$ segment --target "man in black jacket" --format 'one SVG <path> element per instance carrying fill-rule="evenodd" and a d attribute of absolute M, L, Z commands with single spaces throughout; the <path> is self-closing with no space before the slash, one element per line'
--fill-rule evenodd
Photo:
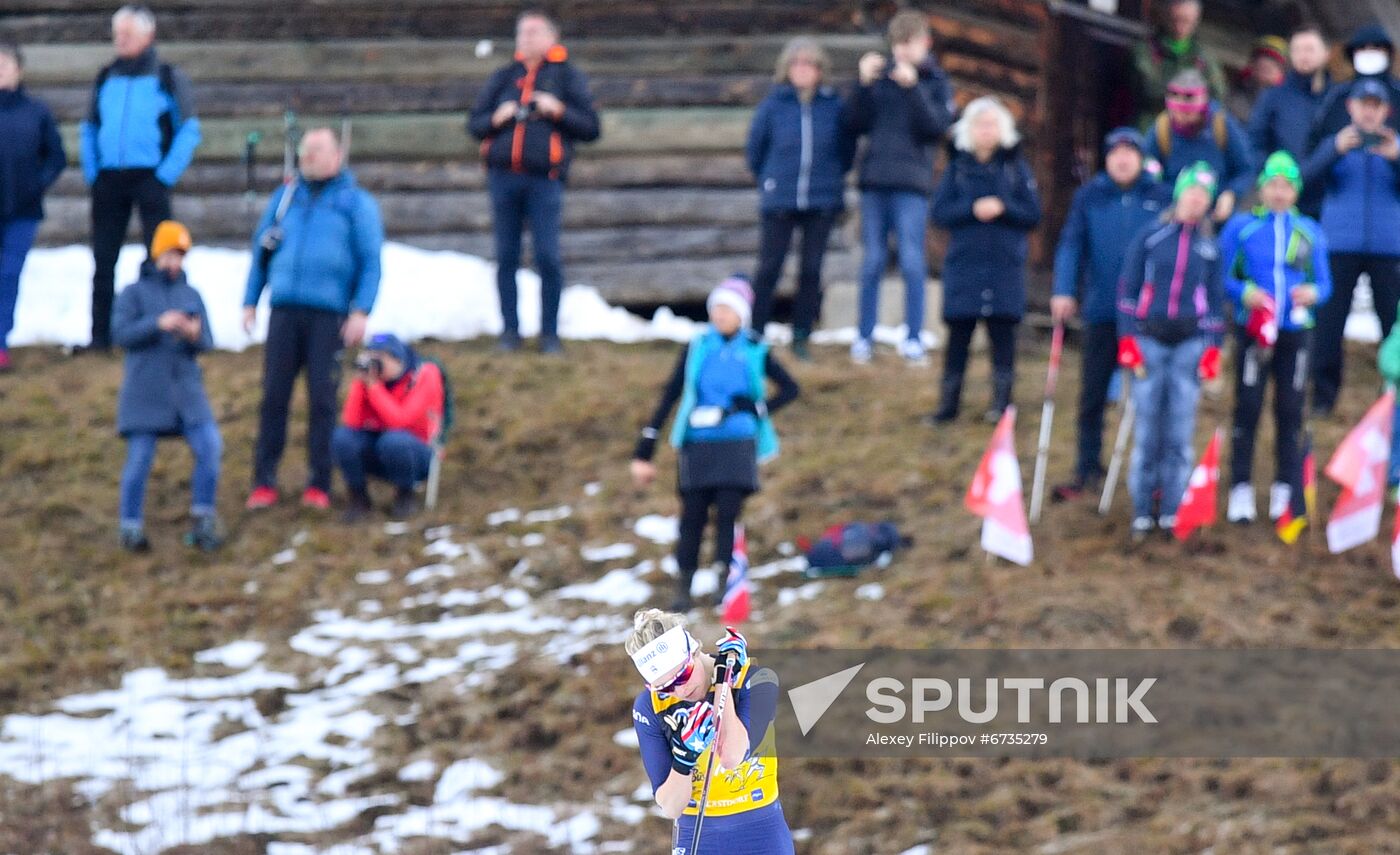
<path fill-rule="evenodd" d="M 905 9 L 890 21 L 891 58 L 871 52 L 860 59 L 859 80 L 848 109 L 852 131 L 868 137 L 859 164 L 863 258 L 860 273 L 859 333 L 851 349 L 852 360 L 859 364 L 870 361 L 881 279 L 886 264 L 889 233 L 895 234 L 899 265 L 905 282 L 906 338 L 899 351 L 909 364 L 928 364 L 921 342 L 927 264 L 923 245 L 934 182 L 934 151 L 949 128 L 955 108 L 949 80 L 930 52 L 931 39 L 925 14 Z"/>
<path fill-rule="evenodd" d="M 561 353 L 556 326 L 563 279 L 559 242 L 563 187 L 575 142 L 596 141 L 601 131 L 585 74 L 568 62 L 566 49 L 558 43 L 558 26 L 542 11 L 528 10 L 517 19 L 515 60 L 495 72 L 482 90 L 467 122 L 470 134 L 480 140 L 493 208 L 498 286 L 503 324 L 500 349 L 512 352 L 520 347 L 516 276 L 520 260 L 523 227 L 528 223 L 542 290 L 541 353 Z"/>

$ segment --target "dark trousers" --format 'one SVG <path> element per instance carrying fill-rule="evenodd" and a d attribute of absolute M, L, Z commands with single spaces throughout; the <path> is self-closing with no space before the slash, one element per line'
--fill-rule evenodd
<path fill-rule="evenodd" d="M 714 560 L 727 565 L 733 554 L 734 529 L 749 491 L 741 488 L 698 488 L 681 491 L 681 511 L 678 540 L 675 554 L 679 569 L 681 586 L 687 590 L 699 564 L 699 555 L 704 529 L 713 506 L 715 510 Z"/>
<path fill-rule="evenodd" d="M 105 348 L 110 346 L 110 325 L 114 291 L 115 266 L 130 220 L 133 207 L 138 211 L 143 235 L 143 246 L 149 249 L 156 227 L 160 222 L 171 218 L 170 189 L 156 178 L 153 169 L 101 170 L 91 189 L 92 199 L 91 211 L 92 243 L 95 264 L 92 305 L 92 345 Z"/>
<path fill-rule="evenodd" d="M 336 420 L 336 409 L 342 345 L 341 332 L 344 316 L 334 312 L 304 307 L 273 307 L 271 314 L 265 351 L 262 404 L 255 453 L 254 486 L 276 488 L 278 466 L 285 447 L 290 399 L 297 376 L 305 369 L 310 418 L 307 439 L 309 474 L 308 486 L 329 491 L 332 471 L 331 439 Z"/>
<path fill-rule="evenodd" d="M 411 489 L 419 482 L 427 479 L 433 452 L 431 446 L 409 431 L 397 430 L 382 432 L 353 429 L 345 425 L 339 425 L 334 430 L 332 444 L 334 458 L 348 489 L 356 493 L 365 493 L 368 477 L 373 476 L 389 481 L 402 491 Z"/>
<path fill-rule="evenodd" d="M 21 274 L 27 255 L 31 248 L 38 228 L 38 220 L 0 220 L 0 351 L 8 347 L 8 336 L 12 330 Z"/>
<path fill-rule="evenodd" d="M 1380 322 L 1382 339 L 1388 335 L 1396 319 L 1397 302 L 1400 298 L 1400 257 L 1350 253 L 1334 253 L 1330 256 L 1333 292 L 1329 300 L 1317 309 L 1317 321 L 1312 348 L 1313 364 L 1314 404 L 1318 410 L 1330 410 L 1339 396 L 1343 382 L 1343 334 L 1358 277 L 1364 272 L 1370 275 L 1375 311 Z"/>
<path fill-rule="evenodd" d="M 965 373 L 973 334 L 979 321 L 984 321 L 991 343 L 994 374 L 998 376 L 1014 376 L 1016 334 L 1020 319 L 996 316 L 984 318 L 966 318 L 944 319 L 948 329 L 949 339 L 945 357 L 944 374 L 948 377 L 956 376 L 960 377 Z"/>
<path fill-rule="evenodd" d="M 1236 399 L 1232 432 L 1231 484 L 1251 482 L 1255 440 L 1269 378 L 1274 380 L 1274 417 L 1276 429 L 1276 456 L 1275 482 L 1293 484 L 1301 481 L 1301 437 L 1308 365 L 1308 331 L 1281 331 L 1266 361 L 1257 344 L 1243 332 L 1236 331 L 1237 361 L 1235 393 Z"/>
<path fill-rule="evenodd" d="M 523 231 L 528 224 L 531 235 L 533 257 L 541 282 L 541 336 L 557 336 L 558 311 L 563 287 L 563 274 L 560 247 L 563 185 L 559 180 L 492 169 L 488 174 L 488 185 L 493 211 L 498 293 L 504 329 L 510 332 L 519 332 L 516 276 L 521 260 Z"/>
<path fill-rule="evenodd" d="M 1078 437 L 1078 456 L 1075 474 L 1082 480 L 1105 472 L 1101 461 L 1103 441 L 1104 417 L 1110 385 L 1117 369 L 1117 331 L 1115 322 L 1085 324 L 1083 328 L 1081 382 L 1077 423 Z"/>
<path fill-rule="evenodd" d="M 794 232 L 800 229 L 799 270 L 793 312 L 794 335 L 798 338 L 807 338 L 819 317 L 822 299 L 821 272 L 829 238 L 839 212 L 834 209 L 799 211 L 766 211 L 762 213 L 758 262 L 754 283 L 755 299 L 752 328 L 761 335 L 772 314 L 773 299 Z"/>

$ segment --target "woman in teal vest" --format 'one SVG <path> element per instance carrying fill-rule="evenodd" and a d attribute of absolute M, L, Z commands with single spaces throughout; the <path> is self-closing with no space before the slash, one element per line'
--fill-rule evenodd
<path fill-rule="evenodd" d="M 651 484 L 657 472 L 652 460 L 659 431 L 678 400 L 681 404 L 669 439 L 678 452 L 678 485 L 682 508 L 675 556 L 679 567 L 679 589 L 670 611 L 685 612 L 691 608 L 691 582 L 698 566 L 701 538 L 712 507 L 716 510 L 715 561 L 726 566 L 733 550 L 734 529 L 746 498 L 758 489 L 758 464 L 777 456 L 779 445 L 770 415 L 796 398 L 800 387 L 772 356 L 767 345 L 748 329 L 755 295 L 747 278 L 737 274 L 723 281 L 706 299 L 710 323 L 694 338 L 680 356 L 653 415 L 640 435 L 631 465 L 632 477 L 640 488 Z M 766 397 L 769 378 L 779 387 L 776 396 Z"/>

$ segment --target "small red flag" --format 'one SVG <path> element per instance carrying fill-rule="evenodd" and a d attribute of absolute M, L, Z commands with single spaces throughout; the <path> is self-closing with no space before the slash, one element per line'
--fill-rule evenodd
<path fill-rule="evenodd" d="M 1195 530 L 1213 525 L 1217 517 L 1217 498 L 1219 479 L 1219 450 L 1222 432 L 1217 427 L 1199 462 L 1193 470 L 1185 493 L 1178 507 L 1177 518 L 1172 533 L 1179 541 L 1185 541 Z"/>
<path fill-rule="evenodd" d="M 981 545 L 985 551 L 1024 566 L 1032 560 L 1033 550 L 1023 499 L 1021 473 L 1014 446 L 1015 406 L 1004 411 L 965 496 L 965 505 L 970 512 L 983 518 Z"/>

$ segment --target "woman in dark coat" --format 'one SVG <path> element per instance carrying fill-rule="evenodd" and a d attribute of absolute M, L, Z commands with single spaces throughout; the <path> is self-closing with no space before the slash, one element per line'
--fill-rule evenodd
<path fill-rule="evenodd" d="M 43 215 L 42 198 L 45 192 L 67 165 L 64 149 L 53 115 L 43 103 L 29 96 L 22 86 L 22 54 L 16 45 L 0 42 L 0 208 L 0 371 L 9 370 L 8 337 L 12 329 L 21 271 Z"/>
<path fill-rule="evenodd" d="M 822 297 L 821 269 L 830 234 L 844 206 L 844 180 L 854 155 L 854 139 L 848 131 L 843 103 L 833 88 L 822 83 L 830 65 L 825 51 L 813 39 L 801 37 L 789 41 L 778 60 L 774 86 L 755 111 L 746 146 L 747 163 L 758 182 L 761 214 L 761 233 L 755 287 L 753 329 L 761 336 L 771 315 L 773 298 L 794 233 L 801 231 L 800 265 L 793 314 L 793 349 L 799 359 L 808 359 L 807 341 L 820 313 Z"/>
<path fill-rule="evenodd" d="M 949 334 L 939 408 L 932 417 L 936 423 L 951 421 L 958 413 L 970 342 L 979 318 L 985 325 L 992 343 L 993 400 L 986 418 L 996 420 L 1010 403 L 1014 383 L 1016 331 L 1025 311 L 1028 232 L 1038 224 L 1042 213 L 1034 179 L 1019 149 L 1019 137 L 1010 114 L 998 98 L 984 97 L 970 102 L 956 126 L 947 168 L 932 202 L 932 220 L 950 233 L 943 273 L 944 281 L 943 317 Z"/>

